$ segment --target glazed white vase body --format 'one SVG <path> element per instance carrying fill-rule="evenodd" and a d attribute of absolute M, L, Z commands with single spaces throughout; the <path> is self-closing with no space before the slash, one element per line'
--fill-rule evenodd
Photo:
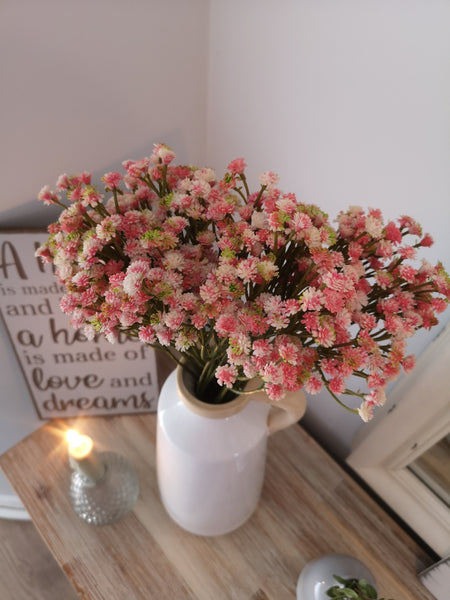
<path fill-rule="evenodd" d="M 262 393 L 255 394 L 255 401 L 245 394 L 224 405 L 207 404 L 196 399 L 184 384 L 183 371 L 178 368 L 167 379 L 161 391 L 158 406 L 157 431 L 157 471 L 159 488 L 162 502 L 171 518 L 182 527 L 192 533 L 207 536 L 220 535 L 232 531 L 244 523 L 252 514 L 258 503 L 264 478 L 267 438 L 269 433 L 268 418 L 272 406 L 260 398 L 268 398 Z M 294 416 L 290 414 L 291 423 L 299 419 L 305 409 L 300 400 L 301 409 Z"/>

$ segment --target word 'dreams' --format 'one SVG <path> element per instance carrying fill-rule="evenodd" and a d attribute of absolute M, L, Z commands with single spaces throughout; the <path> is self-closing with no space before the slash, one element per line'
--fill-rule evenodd
<path fill-rule="evenodd" d="M 51 393 L 50 398 L 43 402 L 43 409 L 50 412 L 65 412 L 70 409 L 74 409 L 81 412 L 93 410 L 114 411 L 118 409 L 123 409 L 139 411 L 145 411 L 151 409 L 154 399 L 153 397 L 148 397 L 146 390 L 138 394 L 131 394 L 126 397 L 118 397 L 114 396 L 110 398 L 100 395 L 93 398 L 86 397 L 72 398 L 66 399 L 58 398 L 54 392 Z"/>

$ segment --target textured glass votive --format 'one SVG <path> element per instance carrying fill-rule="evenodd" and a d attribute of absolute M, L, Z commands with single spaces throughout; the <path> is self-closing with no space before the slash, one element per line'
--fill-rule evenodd
<path fill-rule="evenodd" d="M 105 525 L 113 523 L 121 519 L 133 508 L 139 493 L 139 482 L 135 471 L 125 457 L 111 452 L 98 453 L 99 460 L 103 463 L 105 468 L 102 476 L 97 479 L 88 477 L 78 470 L 73 470 L 71 476 L 69 495 L 73 508 L 78 515 L 90 524 L 99 525 Z"/>

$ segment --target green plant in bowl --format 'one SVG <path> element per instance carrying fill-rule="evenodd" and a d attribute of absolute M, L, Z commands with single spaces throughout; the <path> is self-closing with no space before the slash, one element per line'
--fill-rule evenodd
<path fill-rule="evenodd" d="M 379 598 L 376 589 L 364 579 L 360 579 L 352 578 L 346 579 L 336 575 L 333 576 L 340 585 L 335 585 L 329 588 L 326 592 L 327 596 L 335 600 L 387 600 L 389 599 Z"/>

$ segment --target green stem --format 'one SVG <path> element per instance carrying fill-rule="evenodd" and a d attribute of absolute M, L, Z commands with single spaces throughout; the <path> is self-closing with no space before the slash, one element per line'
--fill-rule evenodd
<path fill-rule="evenodd" d="M 249 194 L 250 196 L 249 186 L 248 188 L 247 180 L 245 174 L 240 174 L 240 176 L 239 176 L 244 185 L 245 190 L 248 198 Z"/>
<path fill-rule="evenodd" d="M 163 197 L 161 194 L 160 190 L 155 186 L 149 175 L 147 175 L 145 176 L 140 178 L 140 180 L 147 184 L 158 196 L 159 198 Z"/>
<path fill-rule="evenodd" d="M 201 397 L 210 383 L 214 379 L 215 371 L 218 365 L 222 364 L 225 357 L 225 352 L 228 341 L 226 339 L 221 342 L 216 341 L 216 347 L 214 351 L 208 355 L 208 361 L 204 362 L 203 367 L 196 384 L 196 391 L 200 398 Z M 205 345 L 206 351 L 207 353 L 212 341 L 212 336 L 211 336 Z"/>
<path fill-rule="evenodd" d="M 60 201 L 56 200 L 52 200 L 51 203 L 59 206 L 65 210 L 69 207 L 68 206 L 64 204 Z"/>
<path fill-rule="evenodd" d="M 242 192 L 240 188 L 234 187 L 236 188 L 233 188 L 234 191 L 239 194 L 244 201 L 246 201 L 246 197 L 245 196 Z"/>
<path fill-rule="evenodd" d="M 263 193 L 267 187 L 266 185 L 262 185 L 257 197 L 254 205 L 255 209 L 258 209 L 259 207 L 260 201 L 262 197 Z"/>
<path fill-rule="evenodd" d="M 319 367 L 319 372 L 324 383 L 328 391 L 333 398 L 338 404 L 349 412 L 353 413 L 354 414 L 358 414 L 358 410 L 357 409 L 353 409 L 349 407 L 341 401 L 339 399 L 329 388 L 329 385 L 327 380 L 321 369 Z"/>
<path fill-rule="evenodd" d="M 117 215 L 118 214 L 120 214 L 120 210 L 118 200 L 117 194 L 117 190 L 114 186 L 113 191 L 114 202 Z"/>
<path fill-rule="evenodd" d="M 162 173 L 162 183 L 161 187 L 163 195 L 164 196 L 170 193 L 169 184 L 168 186 L 167 179 L 167 171 L 168 167 L 165 163 L 163 166 Z"/>

